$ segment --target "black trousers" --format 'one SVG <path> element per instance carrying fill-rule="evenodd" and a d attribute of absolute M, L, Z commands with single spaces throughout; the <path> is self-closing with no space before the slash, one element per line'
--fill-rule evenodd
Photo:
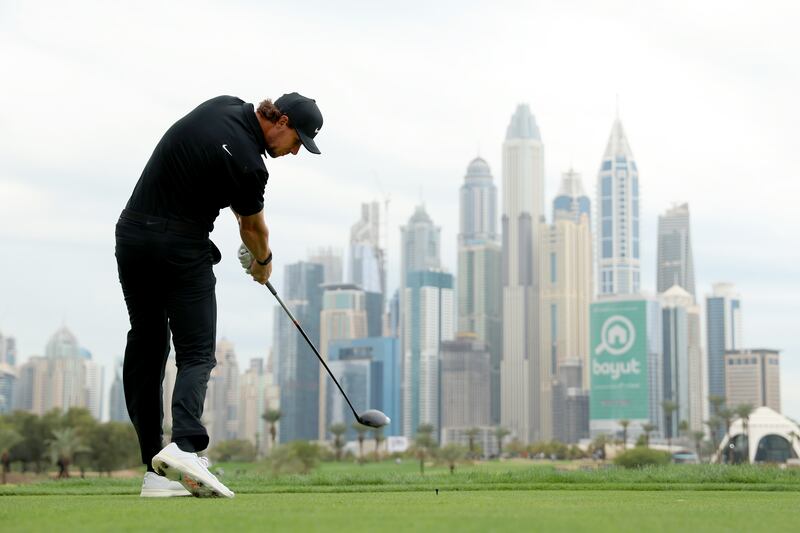
<path fill-rule="evenodd" d="M 148 465 L 163 446 L 163 426 L 162 384 L 170 345 L 170 332 L 175 349 L 178 372 L 172 398 L 172 439 L 189 440 L 197 452 L 208 446 L 208 435 L 201 421 L 208 380 L 215 363 L 216 312 L 215 279 L 211 266 L 219 261 L 219 251 L 208 238 L 208 234 L 161 218 L 136 215 L 125 210 L 117 223 L 115 252 L 120 280 L 130 320 L 123 369 L 123 379 L 127 409 L 138 436 L 143 463 Z"/>

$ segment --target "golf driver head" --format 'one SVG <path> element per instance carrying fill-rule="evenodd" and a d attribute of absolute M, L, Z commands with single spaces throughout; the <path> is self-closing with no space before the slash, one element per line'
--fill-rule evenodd
<path fill-rule="evenodd" d="M 359 415 L 359 421 L 362 425 L 374 428 L 384 427 L 390 423 L 390 418 L 380 411 L 375 409 L 371 409 L 364 412 Z"/>

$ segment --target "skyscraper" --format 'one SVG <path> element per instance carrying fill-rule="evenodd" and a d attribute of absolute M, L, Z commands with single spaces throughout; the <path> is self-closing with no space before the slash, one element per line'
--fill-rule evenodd
<path fill-rule="evenodd" d="M 416 207 L 406 226 L 401 227 L 401 275 L 400 282 L 402 287 L 407 286 L 407 276 L 409 272 L 440 269 L 440 242 L 441 228 L 436 226 L 426 211 L 424 205 Z"/>
<path fill-rule="evenodd" d="M 681 204 L 668 209 L 665 214 L 659 216 L 658 227 L 657 287 L 658 293 L 663 293 L 674 285 L 678 285 L 691 294 L 693 301 L 696 297 L 695 288 L 693 258 L 690 235 L 690 220 L 688 204 Z"/>
<path fill-rule="evenodd" d="M 223 338 L 217 342 L 215 353 L 216 365 L 211 372 L 205 401 L 204 416 L 208 421 L 207 426 L 211 447 L 221 442 L 238 438 L 239 420 L 239 370 L 233 343 Z"/>
<path fill-rule="evenodd" d="M 321 264 L 323 266 L 324 278 L 323 283 L 341 283 L 343 280 L 343 263 L 341 250 L 333 247 L 319 247 L 312 251 L 309 256 L 309 263 Z"/>
<path fill-rule="evenodd" d="M 469 428 L 490 425 L 490 355 L 487 345 L 478 339 L 474 333 L 459 333 L 455 340 L 442 342 L 441 349 L 441 417 L 442 431 L 446 428 Z"/>
<path fill-rule="evenodd" d="M 130 420 L 128 414 L 125 400 L 123 380 L 122 379 L 122 362 L 120 359 L 115 366 L 114 373 L 114 379 L 111 385 L 109 396 L 109 420 L 117 422 L 126 422 Z M 163 408 L 170 409 L 168 405 Z"/>
<path fill-rule="evenodd" d="M 597 229 L 599 297 L 618 295 L 635 294 L 640 291 L 640 235 L 639 212 L 639 180 L 637 166 L 619 118 L 614 121 L 598 175 Z"/>
<path fill-rule="evenodd" d="M 329 343 L 336 340 L 362 338 L 367 337 L 367 322 L 365 293 L 360 287 L 354 284 L 333 284 L 324 286 L 323 303 L 320 320 L 320 345 L 319 350 L 324 360 L 329 360 Z M 330 378 L 326 370 L 321 365 L 318 370 L 319 382 L 319 416 L 318 439 L 323 440 L 328 438 L 329 428 L 327 410 L 329 397 L 327 389 L 336 385 L 330 383 Z"/>
<path fill-rule="evenodd" d="M 282 309 L 276 305 L 274 316 L 274 347 L 282 416 L 280 422 L 280 443 L 296 440 L 314 440 L 318 438 L 319 426 L 319 363 L 315 355 Z M 320 317 L 322 302 L 323 265 L 314 263 L 300 262 L 285 267 L 285 303 L 302 325 L 312 342 L 319 347 L 320 333 Z"/>
<path fill-rule="evenodd" d="M 48 411 L 52 404 L 52 391 L 50 385 L 49 359 L 41 356 L 31 356 L 19 369 L 17 386 L 15 392 L 14 404 L 16 409 L 30 412 L 36 414 L 41 415 Z"/>
<path fill-rule="evenodd" d="M 553 205 L 553 213 L 554 222 L 565 218 L 579 223 L 583 214 L 591 219 L 591 203 L 589 198 L 584 191 L 582 183 L 581 175 L 570 168 L 570 170 L 562 174 L 559 191 L 554 200 Z"/>
<path fill-rule="evenodd" d="M 541 287 L 542 293 L 541 348 L 551 375 L 556 375 L 561 364 L 566 361 L 579 360 L 584 373 L 581 383 L 573 386 L 589 387 L 589 306 L 593 297 L 592 241 L 590 217 L 590 202 L 583 192 L 579 174 L 571 170 L 563 174 L 560 191 L 554 202 L 554 221 L 552 225 L 542 224 L 542 252 L 540 256 Z"/>
<path fill-rule="evenodd" d="M 503 214 L 502 218 L 503 280 L 503 358 L 501 362 L 501 424 L 525 443 L 536 441 L 543 437 L 541 424 L 544 411 L 549 407 L 541 385 L 545 377 L 540 366 L 539 327 L 539 265 L 540 245 L 539 226 L 544 214 L 544 151 L 538 127 L 528 105 L 520 104 L 512 116 L 503 145 Z"/>
<path fill-rule="evenodd" d="M 399 339 L 395 337 L 371 337 L 367 338 L 333 341 L 329 342 L 329 355 L 331 361 L 354 359 L 369 359 L 371 363 L 369 378 L 375 382 L 370 386 L 370 397 L 367 404 L 361 405 L 354 404 L 357 411 L 372 408 L 383 411 L 393 422 L 384 429 L 384 436 L 397 436 L 402 435 L 401 396 L 402 370 L 399 343 Z M 341 419 L 346 420 L 349 415 L 346 410 Z"/>
<path fill-rule="evenodd" d="M 500 424 L 500 364 L 502 349 L 502 249 L 498 240 L 497 225 L 497 193 L 488 164 L 481 158 L 476 158 L 469 165 L 460 193 L 460 230 L 458 238 L 458 331 L 475 333 L 478 339 L 486 343 L 490 354 L 490 403 L 491 423 Z"/>
<path fill-rule="evenodd" d="M 585 428 L 575 428 L 569 432 L 565 426 L 567 400 L 588 399 L 574 391 L 569 397 L 567 388 L 589 389 L 589 307 L 593 297 L 592 252 L 592 241 L 590 217 L 590 201 L 583 191 L 580 175 L 571 170 L 562 175 L 560 190 L 554 201 L 554 223 L 541 225 L 540 282 L 541 291 L 540 346 L 543 396 L 550 406 L 542 415 L 542 433 L 545 438 L 552 438 L 556 435 L 565 436 L 588 433 L 588 420 Z M 568 386 L 566 376 L 562 375 L 562 366 L 567 365 L 571 370 L 577 367 L 583 372 L 578 381 Z M 584 420 L 577 416 L 574 420 Z"/>
<path fill-rule="evenodd" d="M 780 387 L 780 359 L 778 350 L 764 349 L 741 349 L 727 351 L 724 357 L 726 369 L 726 402 L 728 407 L 733 409 L 741 405 L 749 405 L 753 407 L 766 406 L 778 412 L 781 410 Z"/>
<path fill-rule="evenodd" d="M 17 379 L 17 375 L 15 365 L 16 346 L 14 337 L 5 337 L 0 333 L 0 414 L 11 412 L 14 408 L 15 390 Z"/>
<path fill-rule="evenodd" d="M 409 272 L 403 298 L 403 390 L 403 434 L 408 437 L 414 437 L 420 424 L 431 424 L 434 428 L 434 434 L 438 438 L 440 426 L 440 396 L 439 362 L 441 342 L 454 339 L 456 317 L 452 274 L 429 270 Z"/>
<path fill-rule="evenodd" d="M 383 328 L 383 317 L 386 287 L 386 275 L 385 253 L 380 244 L 380 208 L 378 202 L 362 203 L 361 218 L 351 227 L 350 241 L 349 280 L 363 289 L 366 294 L 366 306 L 368 326 L 368 335 L 374 337 L 381 336 Z"/>
<path fill-rule="evenodd" d="M 268 449 L 271 444 L 268 425 L 262 417 L 268 409 L 278 409 L 278 399 L 273 392 L 275 385 L 272 381 L 272 377 L 265 367 L 263 358 L 252 358 L 248 369 L 242 375 L 239 382 L 239 421 L 238 438 L 249 440 L 256 448 L 257 453 L 261 455 L 263 451 Z"/>
<path fill-rule="evenodd" d="M 88 408 L 93 417 L 99 419 L 102 411 L 101 391 L 103 390 L 103 379 L 102 368 L 93 361 L 88 350 L 81 348 L 75 336 L 66 326 L 62 326 L 49 339 L 45 349 L 46 357 L 31 357 L 27 363 L 20 368 L 20 374 L 18 397 L 20 401 L 18 407 L 41 415 L 54 408 L 65 411 L 72 407 Z"/>
<path fill-rule="evenodd" d="M 380 245 L 380 207 L 378 202 L 362 203 L 361 210 L 361 218 L 351 228 L 350 237 L 349 280 L 358 285 L 366 292 L 385 293 L 386 279 L 384 252 Z"/>
<path fill-rule="evenodd" d="M 741 300 L 733 285 L 728 283 L 717 283 L 712 285 L 712 294 L 706 297 L 706 320 L 708 375 L 708 396 L 725 397 L 726 370 L 724 359 L 725 352 L 743 348 L 742 331 Z"/>
<path fill-rule="evenodd" d="M 665 412 L 664 428 L 666 437 L 678 437 L 678 428 L 681 421 L 687 421 L 693 431 L 703 430 L 703 407 L 704 403 L 703 384 L 703 365 L 700 332 L 700 312 L 691 294 L 678 285 L 674 285 L 661 294 L 663 345 L 662 374 L 663 386 L 663 400 L 673 402 L 677 408 L 670 416 Z"/>
<path fill-rule="evenodd" d="M 484 159 L 477 157 L 470 162 L 460 190 L 460 223 L 459 244 L 470 243 L 496 242 L 499 236 L 497 232 L 497 189 L 493 182 L 493 178 L 488 164 Z"/>

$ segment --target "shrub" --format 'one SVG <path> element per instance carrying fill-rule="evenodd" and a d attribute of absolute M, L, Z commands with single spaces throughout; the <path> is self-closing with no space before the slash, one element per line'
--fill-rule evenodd
<path fill-rule="evenodd" d="M 671 457 L 670 453 L 643 447 L 637 447 L 626 451 L 616 456 L 614 460 L 614 464 L 628 468 L 638 468 L 650 465 L 664 465 L 669 464 Z"/>
<path fill-rule="evenodd" d="M 248 440 L 240 439 L 242 440 L 229 440 L 220 442 L 214 446 L 210 453 L 213 460 L 219 462 L 227 462 L 231 461 L 240 462 L 251 462 L 255 460 L 256 452 L 254 445 Z"/>
<path fill-rule="evenodd" d="M 318 445 L 304 441 L 294 441 L 274 449 L 269 458 L 269 464 L 274 474 L 308 474 L 316 467 L 319 461 L 320 450 Z"/>

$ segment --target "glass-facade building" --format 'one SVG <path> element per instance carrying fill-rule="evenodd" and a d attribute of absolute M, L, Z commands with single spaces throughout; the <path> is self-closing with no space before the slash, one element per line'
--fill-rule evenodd
<path fill-rule="evenodd" d="M 490 354 L 490 401 L 491 423 L 500 424 L 500 363 L 502 356 L 502 251 L 497 230 L 497 192 L 489 166 L 484 159 L 477 157 L 469 164 L 460 193 L 460 231 L 458 237 L 458 331 L 475 333 L 479 339 L 486 343 Z"/>
<path fill-rule="evenodd" d="M 743 348 L 741 314 L 741 298 L 730 283 L 718 283 L 713 285 L 711 294 L 706 297 L 706 317 L 708 380 L 708 396 L 726 397 L 725 382 L 725 364 L 724 360 L 725 352 Z"/>
<path fill-rule="evenodd" d="M 319 360 L 283 310 L 277 305 L 274 311 L 274 350 L 280 395 L 280 403 L 282 414 L 280 422 L 280 443 L 296 440 L 316 440 L 318 435 L 319 411 Z M 285 267 L 284 276 L 285 283 L 284 296 L 285 303 L 302 325 L 311 341 L 318 347 L 320 339 L 320 316 L 322 305 L 322 285 L 324 281 L 324 265 L 307 262 L 299 262 Z"/>
<path fill-rule="evenodd" d="M 412 438 L 421 424 L 431 424 L 434 428 L 434 434 L 438 436 L 440 427 L 440 349 L 442 341 L 452 340 L 455 335 L 456 314 L 454 296 L 454 280 L 451 274 L 439 271 L 416 271 L 408 274 L 404 291 L 403 304 L 404 325 L 403 330 L 403 384 L 402 388 L 403 408 L 403 435 Z"/>
<path fill-rule="evenodd" d="M 331 341 L 328 348 L 330 366 L 353 403 L 357 411 L 361 412 L 368 409 L 379 409 L 391 419 L 391 423 L 384 428 L 384 436 L 398 436 L 402 434 L 401 397 L 400 391 L 401 377 L 401 361 L 399 347 L 399 339 L 394 337 L 371 337 L 358 339 Z M 336 387 L 332 385 L 328 388 L 332 409 L 329 424 L 336 422 L 344 422 L 348 427 L 348 438 L 353 438 L 356 434 L 349 428 L 352 417 L 352 413 Z"/>
<path fill-rule="evenodd" d="M 681 204 L 670 209 L 664 214 L 659 216 L 658 225 L 657 278 L 657 291 L 662 294 L 674 285 L 678 285 L 691 294 L 693 301 L 696 297 L 693 258 L 690 233 L 690 218 L 688 204 Z"/>
<path fill-rule="evenodd" d="M 614 123 L 598 174 L 597 229 L 598 293 L 600 297 L 640 293 L 640 231 L 639 180 L 638 169 L 620 120 L 616 119 Z"/>

